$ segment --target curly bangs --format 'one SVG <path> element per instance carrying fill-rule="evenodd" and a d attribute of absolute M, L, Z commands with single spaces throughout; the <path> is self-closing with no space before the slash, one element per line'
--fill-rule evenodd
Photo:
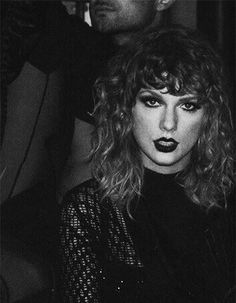
<path fill-rule="evenodd" d="M 207 41 L 203 40 L 197 32 L 180 27 L 170 29 L 163 29 L 158 32 L 157 31 L 148 33 L 144 38 L 137 41 L 134 48 L 129 50 L 124 54 L 123 61 L 124 69 L 121 77 L 126 77 L 126 90 L 130 92 L 130 98 L 133 99 L 137 95 L 137 91 L 141 88 L 150 87 L 157 89 L 167 88 L 168 93 L 178 96 L 189 93 L 197 95 L 203 99 L 207 98 L 209 89 L 213 86 L 219 83 L 221 71 L 221 60 L 212 49 Z"/>
<path fill-rule="evenodd" d="M 233 166 L 234 159 L 233 152 L 231 116 L 225 91 L 222 63 L 219 57 L 210 46 L 197 32 L 178 26 L 147 32 L 145 32 L 114 58 L 110 62 L 105 74 L 95 83 L 95 96 L 98 102 L 95 110 L 96 128 L 93 138 L 93 175 L 99 181 L 105 197 L 108 197 L 122 205 L 128 205 L 136 195 L 140 194 L 143 178 L 143 167 L 138 148 L 132 133 L 132 109 L 135 104 L 136 96 L 141 88 L 167 89 L 168 93 L 177 96 L 188 94 L 196 95 L 200 103 L 204 105 L 205 111 L 205 119 L 202 133 L 192 153 L 192 159 L 190 164 L 181 175 L 179 180 L 183 185 L 187 194 L 193 202 L 208 207 L 212 205 L 219 205 L 223 199 L 223 204 L 234 183 Z"/>

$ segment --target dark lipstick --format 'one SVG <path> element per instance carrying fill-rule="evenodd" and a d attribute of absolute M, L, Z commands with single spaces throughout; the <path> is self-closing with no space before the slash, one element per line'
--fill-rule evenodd
<path fill-rule="evenodd" d="M 177 147 L 179 143 L 172 138 L 166 139 L 168 138 L 163 137 L 159 139 L 153 141 L 155 146 L 158 151 L 166 153 L 173 152 Z"/>

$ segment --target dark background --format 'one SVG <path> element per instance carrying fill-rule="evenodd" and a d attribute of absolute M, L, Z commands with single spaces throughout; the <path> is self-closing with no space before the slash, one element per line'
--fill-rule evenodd
<path fill-rule="evenodd" d="M 13 30 L 17 34 L 18 29 L 13 20 L 6 20 L 6 11 L 10 1 L 0 1 L 1 7 L 1 137 L 3 160 L 1 156 L 1 217 L 2 233 L 7 236 L 7 244 L 11 244 L 14 251 L 20 253 L 27 250 L 21 245 L 25 243 L 38 252 L 46 256 L 44 259 L 55 265 L 57 210 L 58 206 L 55 197 L 55 186 L 57 173 L 57 167 L 61 166 L 65 146 L 55 144 L 52 137 L 59 136 L 65 117 L 61 74 L 59 70 L 55 70 L 47 76 L 42 72 L 27 64 L 27 58 L 22 60 L 22 51 L 30 50 L 31 45 L 26 43 L 26 49 L 18 51 L 21 38 L 16 35 L 10 44 L 3 32 L 6 27 L 14 25 Z M 176 0 L 175 4 L 165 12 L 166 22 L 182 24 L 201 31 L 220 52 L 224 61 L 227 75 L 231 109 L 234 123 L 236 123 L 236 106 L 235 101 L 236 93 L 235 44 L 236 0 Z M 88 15 L 87 1 L 62 1 L 69 13 L 87 19 Z M 43 22 L 39 18 L 39 24 L 35 24 L 36 28 L 32 29 L 32 40 L 34 44 L 37 37 L 33 31 L 37 32 Z M 26 284 L 23 275 L 18 280 L 20 293 Z M 46 0 L 42 0 L 41 11 L 34 12 L 42 17 Z M 12 270 L 22 275 L 17 262 Z M 41 98 L 45 87 L 44 103 Z M 3 245 L 3 253 L 9 252 Z M 49 289 L 54 281 L 50 278 Z M 11 242 L 9 235 L 13 236 L 15 240 Z M 29 17 L 26 11 L 26 24 Z M 9 70 L 9 66 L 14 66 L 13 70 Z M 4 271 L 4 261 L 1 267 Z M 6 274 L 10 271 L 6 267 Z M 56 0 L 51 2 L 56 4 Z"/>

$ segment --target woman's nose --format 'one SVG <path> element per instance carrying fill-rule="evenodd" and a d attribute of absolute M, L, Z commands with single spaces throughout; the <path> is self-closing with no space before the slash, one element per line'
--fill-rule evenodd
<path fill-rule="evenodd" d="M 163 113 L 162 116 L 160 123 L 160 129 L 170 132 L 175 131 L 177 129 L 177 125 L 178 121 L 177 114 L 175 110 L 176 109 L 170 109 L 166 108 Z"/>

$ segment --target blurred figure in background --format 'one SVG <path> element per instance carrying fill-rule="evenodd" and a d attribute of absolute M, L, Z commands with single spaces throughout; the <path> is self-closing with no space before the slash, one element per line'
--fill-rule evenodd
<path fill-rule="evenodd" d="M 66 157 L 70 154 L 61 182 L 58 188 L 60 199 L 66 191 L 89 177 L 90 173 L 89 165 L 85 159 L 90 149 L 90 135 L 93 128 L 93 120 L 91 116 L 94 106 L 92 95 L 92 86 L 107 62 L 121 46 L 127 43 L 138 32 L 145 27 L 156 26 L 161 22 L 163 12 L 173 4 L 174 0 L 153 0 L 149 1 L 119 0 L 96 0 L 90 2 L 90 10 L 93 26 L 92 28 L 77 16 L 69 16 L 61 2 L 21 1 L 17 2 L 13 1 L 6 5 L 3 32 L 3 46 L 7 59 L 2 61 L 4 86 L 8 85 L 8 95 L 6 99 L 6 90 L 3 104 L 2 151 L 2 202 L 39 184 L 49 184 L 53 186 L 58 182 Z M 74 133 L 71 147 L 70 142 L 74 126 Z"/>
<path fill-rule="evenodd" d="M 74 55 L 74 62 L 69 71 L 72 77 L 71 82 L 74 83 L 70 90 L 72 95 L 70 99 L 77 106 L 73 109 L 75 114 L 74 131 L 70 154 L 63 175 L 61 184 L 59 187 L 59 199 L 71 188 L 91 177 L 90 167 L 87 157 L 91 149 L 91 134 L 94 128 L 92 115 L 94 108 L 94 102 L 92 96 L 92 85 L 105 67 L 109 59 L 114 55 L 117 50 L 130 42 L 139 32 L 145 28 L 156 27 L 162 23 L 163 12 L 173 4 L 174 0 L 108 0 L 90 0 L 90 15 L 93 27 L 84 32 L 84 40 L 82 44 L 80 40 L 75 38 L 82 34 L 79 31 L 73 41 L 78 45 L 74 48 L 78 51 Z M 81 61 L 81 51 L 83 60 Z"/>

